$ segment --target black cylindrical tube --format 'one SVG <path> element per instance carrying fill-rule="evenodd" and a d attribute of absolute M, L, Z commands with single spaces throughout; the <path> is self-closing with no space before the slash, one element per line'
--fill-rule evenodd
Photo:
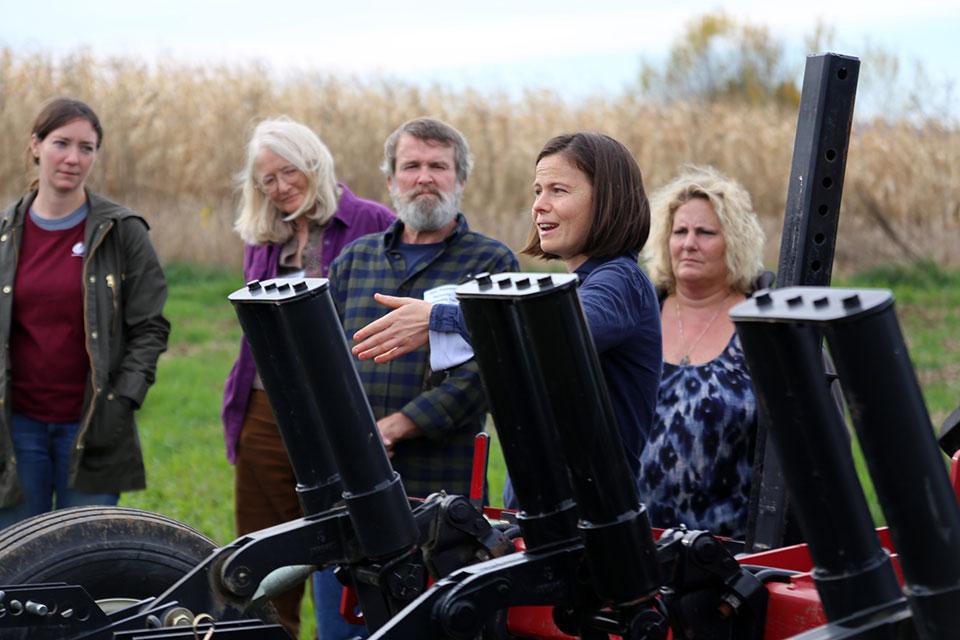
<path fill-rule="evenodd" d="M 493 419 L 497 430 L 504 458 L 520 507 L 517 519 L 527 548 L 532 549 L 554 542 L 576 538 L 577 510 L 549 407 L 546 402 L 543 381 L 531 360 L 532 354 L 513 299 L 485 295 L 473 296 L 462 288 L 458 292 Z"/>
<path fill-rule="evenodd" d="M 839 372 L 852 417 L 879 500 L 889 526 L 906 583 L 905 590 L 922 638 L 951 638 L 956 632 L 956 613 L 960 608 L 960 510 L 950 484 L 916 377 L 891 302 L 888 307 L 846 321 L 827 324 L 824 329 Z M 845 302 L 856 309 L 856 301 L 851 298 Z"/>
<path fill-rule="evenodd" d="M 635 478 L 629 467 L 595 347 L 574 287 L 564 287 L 546 295 L 523 297 L 517 304 L 547 390 L 547 396 L 570 474 L 572 489 L 580 510 L 580 529 L 597 593 L 606 601 L 622 603 L 650 597 L 661 585 L 654 541 L 645 508 L 640 502 Z"/>
<path fill-rule="evenodd" d="M 231 296 L 242 329 L 249 345 L 275 417 L 297 481 L 297 494 L 306 515 L 312 515 L 330 509 L 341 497 L 342 488 L 338 471 L 322 428 L 319 414 L 312 392 L 307 386 L 303 376 L 291 375 L 297 368 L 298 356 L 287 338 L 278 305 L 268 304 L 249 304 L 248 288 L 243 288 L 238 297 Z M 262 283 L 250 283 L 253 291 L 262 290 Z"/>
<path fill-rule="evenodd" d="M 418 532 L 399 476 L 391 467 L 381 440 L 372 411 L 363 390 L 325 279 L 314 279 L 277 287 L 278 291 L 285 286 L 292 287 L 289 292 L 280 292 L 273 301 L 283 321 L 282 330 L 297 361 L 296 366 L 285 372 L 286 377 L 304 376 L 306 385 L 313 393 L 321 427 L 326 436 L 343 483 L 343 496 L 362 550 L 368 557 L 381 557 L 407 549 L 417 542 Z"/>
<path fill-rule="evenodd" d="M 329 292 L 312 298 L 310 304 L 292 305 L 286 316 L 286 322 L 292 342 L 304 356 L 302 364 L 308 383 L 318 395 L 317 403 L 333 454 L 339 468 L 344 489 L 344 497 L 361 547 L 368 556 L 377 557 L 399 552 L 417 543 L 418 532 L 401 480 L 390 464 L 373 415 L 354 364 L 352 356 Z"/>
<path fill-rule="evenodd" d="M 881 548 L 855 468 L 845 425 L 827 386 L 821 354 L 819 332 L 811 325 L 737 321 L 736 326 L 758 398 L 758 407 L 766 414 L 770 435 L 782 465 L 785 481 L 795 505 L 798 519 L 815 565 L 813 576 L 828 620 L 835 621 L 862 610 L 903 598 L 888 554 Z"/>

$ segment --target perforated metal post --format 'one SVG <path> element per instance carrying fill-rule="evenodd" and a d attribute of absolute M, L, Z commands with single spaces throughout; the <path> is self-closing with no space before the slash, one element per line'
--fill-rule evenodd
<path fill-rule="evenodd" d="M 860 63 L 857 58 L 830 53 L 808 57 L 804 75 L 786 203 L 777 276 L 777 286 L 829 285 L 831 277 L 847 155 Z M 780 463 L 773 447 L 766 442 L 766 424 L 761 420 L 758 431 L 746 548 L 757 551 L 778 547 L 783 544 L 788 521 L 788 504 Z"/>

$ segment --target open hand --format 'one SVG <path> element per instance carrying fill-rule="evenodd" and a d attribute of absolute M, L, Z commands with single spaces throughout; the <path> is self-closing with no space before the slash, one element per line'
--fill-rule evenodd
<path fill-rule="evenodd" d="M 352 337 L 357 344 L 352 349 L 352 353 L 362 360 L 373 359 L 378 363 L 385 363 L 421 347 L 428 343 L 429 331 L 429 321 L 432 304 L 423 300 L 413 298 L 389 296 L 378 293 L 373 295 L 377 302 L 393 310 L 357 331 Z"/>

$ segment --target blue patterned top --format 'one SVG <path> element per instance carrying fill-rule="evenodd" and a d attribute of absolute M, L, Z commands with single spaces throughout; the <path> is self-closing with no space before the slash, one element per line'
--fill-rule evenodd
<path fill-rule="evenodd" d="M 746 531 L 757 420 L 756 401 L 738 337 L 734 334 L 722 353 L 712 361 L 699 365 L 678 365 L 665 362 L 658 395 L 655 422 L 641 457 L 640 493 L 654 527 L 670 527 L 681 523 L 692 529 L 706 529 L 716 534 L 742 539 Z"/>

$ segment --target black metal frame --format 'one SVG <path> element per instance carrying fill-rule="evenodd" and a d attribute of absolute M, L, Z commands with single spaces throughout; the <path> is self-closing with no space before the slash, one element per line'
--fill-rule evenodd
<path fill-rule="evenodd" d="M 777 287 L 804 285 L 828 286 L 831 278 L 845 169 L 860 63 L 857 58 L 830 53 L 807 57 L 801 96 L 783 226 L 777 280 Z M 757 552 L 799 541 L 795 535 L 780 461 L 766 437 L 769 425 L 761 419 L 758 430 L 746 545 L 748 551 Z"/>
<path fill-rule="evenodd" d="M 794 287 L 764 293 L 737 306 L 731 311 L 758 394 L 758 403 L 770 416 L 771 438 L 786 463 L 783 470 L 816 566 L 813 575 L 830 624 L 800 637 L 837 638 L 900 637 L 943 638 L 955 635 L 960 594 L 960 509 L 944 468 L 922 396 L 894 310 L 890 291 Z M 905 600 L 884 552 L 880 549 L 853 466 L 842 420 L 835 419 L 835 406 L 823 382 L 825 372 L 818 354 L 821 331 L 833 352 L 856 432 L 896 547 L 905 582 Z"/>

